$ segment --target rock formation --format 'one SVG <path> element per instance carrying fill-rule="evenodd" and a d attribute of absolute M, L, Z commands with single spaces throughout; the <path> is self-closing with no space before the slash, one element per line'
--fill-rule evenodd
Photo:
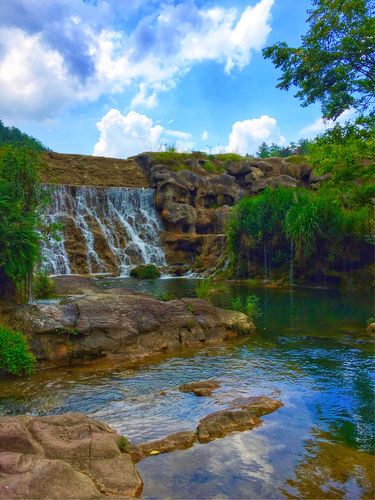
<path fill-rule="evenodd" d="M 143 483 L 135 468 L 130 454 L 121 452 L 119 448 L 119 435 L 105 424 L 76 413 L 69 413 L 59 416 L 37 417 L 24 416 L 0 418 L 0 498 L 5 499 L 17 498 L 28 499 L 90 499 L 107 497 L 126 498 L 139 496 Z"/>
<path fill-rule="evenodd" d="M 47 167 L 42 173 L 42 180 L 49 184 L 84 186 L 93 186 L 95 196 L 89 193 L 85 195 L 90 209 L 77 214 L 75 199 L 78 187 L 64 187 L 70 200 L 65 203 L 59 220 L 65 224 L 64 234 L 66 255 L 63 266 L 52 266 L 55 273 L 81 273 L 104 272 L 122 274 L 125 266 L 146 263 L 169 266 L 177 275 L 189 269 L 213 269 L 223 260 L 225 251 L 225 221 L 231 207 L 245 194 L 255 195 L 267 187 L 285 186 L 292 188 L 299 186 L 315 186 L 325 179 L 311 177 L 311 168 L 301 160 L 274 158 L 263 160 L 239 157 L 235 155 L 219 155 L 211 156 L 200 153 L 173 155 L 153 153 L 146 153 L 124 160 L 76 155 L 62 155 L 50 152 L 45 155 Z M 161 244 L 164 251 L 166 263 L 156 257 L 148 262 L 143 262 L 150 251 L 140 251 L 130 229 L 122 223 L 123 212 L 119 218 L 116 211 L 108 212 L 108 188 L 152 188 L 155 192 L 155 205 L 163 224 L 161 229 L 161 242 L 155 241 L 154 248 Z M 147 230 L 152 224 L 151 220 L 140 221 L 140 226 Z M 114 219 L 116 227 L 109 227 L 107 222 L 108 216 Z M 49 253 L 59 253 L 58 244 Z M 130 224 L 142 214 L 128 219 Z M 143 237 L 138 226 L 135 230 Z M 54 207 L 52 211 L 57 212 L 58 208 Z M 149 207 L 144 212 L 151 212 Z"/>
<path fill-rule="evenodd" d="M 13 498 L 28 499 L 93 499 L 106 497 L 129 498 L 140 496 L 143 483 L 133 464 L 150 455 L 191 448 L 196 442 L 204 443 L 222 437 L 234 431 L 250 429 L 260 424 L 260 416 L 273 412 L 282 406 L 281 402 L 265 397 L 254 397 L 238 402 L 234 401 L 231 407 L 203 418 L 195 431 L 185 431 L 176 433 L 159 440 L 135 445 L 129 444 L 126 450 L 120 451 L 122 438 L 108 426 L 79 413 L 68 413 L 57 416 L 36 417 L 26 416 L 0 417 L 0 498 L 6 500 Z"/>
<path fill-rule="evenodd" d="M 103 357 L 119 357 L 123 359 L 131 359 L 182 347 L 218 342 L 243 334 L 251 334 L 255 332 L 255 326 L 245 314 L 220 309 L 203 300 L 197 299 L 184 299 L 165 302 L 157 300 L 153 296 L 122 289 L 101 289 L 88 280 L 76 276 L 57 279 L 57 289 L 62 289 L 66 293 L 80 291 L 84 294 L 63 299 L 53 304 L 35 304 L 11 306 L 3 313 L 8 324 L 28 335 L 30 347 L 39 361 L 51 362 L 58 365 L 70 364 L 83 359 L 93 359 Z"/>

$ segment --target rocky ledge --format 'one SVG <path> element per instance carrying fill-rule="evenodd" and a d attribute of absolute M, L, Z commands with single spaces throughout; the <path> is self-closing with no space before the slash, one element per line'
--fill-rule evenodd
<path fill-rule="evenodd" d="M 31 349 L 39 361 L 51 362 L 57 366 L 102 357 L 115 357 L 127 360 L 162 352 L 167 350 L 218 342 L 240 335 L 255 333 L 255 327 L 245 314 L 217 308 L 204 300 L 196 299 L 186 299 L 166 301 L 160 301 L 152 296 L 123 289 L 101 289 L 88 279 L 76 277 L 65 277 L 57 280 L 57 289 L 67 294 L 72 293 L 79 295 L 66 296 L 55 303 L 43 304 L 39 303 L 9 307 L 3 314 L 7 323 L 12 327 L 21 330 L 27 335 Z"/>
<path fill-rule="evenodd" d="M 21 416 L 0 418 L 0 499 L 20 498 L 41 499 L 92 499 L 105 497 L 132 498 L 141 495 L 143 482 L 133 464 L 148 456 L 190 448 L 197 442 L 204 443 L 224 436 L 231 432 L 251 429 L 260 424 L 260 416 L 273 412 L 282 406 L 281 402 L 265 397 L 252 397 L 234 401 L 230 408 L 208 415 L 200 421 L 195 431 L 186 431 L 173 434 L 163 439 L 133 446 L 108 426 L 79 413 L 69 413 L 58 416 L 37 417 Z"/>
<path fill-rule="evenodd" d="M 68 499 L 92 499 L 107 496 L 114 496 L 118 498 L 130 498 L 140 495 L 143 483 L 134 466 L 131 456 L 127 453 L 121 453 L 119 446 L 119 435 L 106 425 L 78 413 L 69 413 L 58 416 L 39 417 L 21 416 L 0 418 L 0 498 L 5 499 L 13 498 L 34 499 L 61 498 Z"/>

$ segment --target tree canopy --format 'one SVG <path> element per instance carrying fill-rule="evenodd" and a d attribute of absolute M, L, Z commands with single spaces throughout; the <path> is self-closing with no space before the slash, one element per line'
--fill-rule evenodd
<path fill-rule="evenodd" d="M 40 159 L 38 153 L 29 150 L 24 147 L 18 147 L 7 145 L 0 149 L 0 296 L 11 296 L 18 292 L 20 297 L 27 297 L 35 264 L 39 258 L 41 234 L 40 210 L 46 197 L 39 180 Z"/>
<path fill-rule="evenodd" d="M 316 102 L 321 102 L 323 117 L 334 120 L 345 110 L 353 108 L 362 115 L 371 114 L 375 98 L 375 20 L 374 16 L 375 8 L 372 0 L 312 0 L 313 8 L 308 13 L 309 30 L 302 38 L 301 46 L 296 48 L 289 47 L 284 41 L 263 49 L 264 57 L 271 59 L 275 66 L 283 71 L 277 87 L 287 91 L 293 86 L 299 88 L 295 96 L 300 98 L 304 107 Z"/>
<path fill-rule="evenodd" d="M 7 127 L 0 119 L 0 147 L 7 144 L 10 144 L 14 146 L 21 146 L 25 147 L 29 150 L 41 152 L 49 150 L 38 140 L 32 137 L 15 127 Z"/>

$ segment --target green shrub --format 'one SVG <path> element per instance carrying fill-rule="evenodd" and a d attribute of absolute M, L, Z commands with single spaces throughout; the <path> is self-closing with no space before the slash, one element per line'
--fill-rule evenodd
<path fill-rule="evenodd" d="M 292 255 L 297 265 L 306 264 L 307 259 L 319 261 L 324 265 L 336 259 L 340 253 L 341 260 L 353 258 L 360 245 L 365 245 L 370 241 L 372 220 L 371 213 L 367 207 L 350 211 L 342 207 L 331 191 L 311 191 L 304 189 L 295 189 L 278 188 L 276 189 L 267 189 L 255 197 L 245 197 L 234 207 L 227 225 L 228 246 L 231 259 L 237 267 L 246 259 L 262 265 L 266 259 L 268 267 L 276 267 L 288 263 Z"/>
<path fill-rule="evenodd" d="M 27 340 L 21 332 L 15 331 L 3 326 L 0 326 L 0 369 L 5 371 L 13 375 L 30 375 L 35 369 L 36 361 L 34 355 L 30 352 Z"/>
<path fill-rule="evenodd" d="M 145 265 L 140 265 L 130 271 L 130 276 L 133 277 L 140 279 L 153 279 L 158 278 L 162 275 L 161 274 L 158 268 L 153 264 L 149 264 Z"/>
<path fill-rule="evenodd" d="M 40 255 L 40 245 L 42 234 L 46 229 L 43 224 L 40 216 L 41 210 L 48 198 L 47 193 L 40 184 L 39 173 L 42 163 L 38 154 L 23 147 L 17 147 L 9 145 L 0 148 L 0 286 L 0 295 L 14 297 L 16 290 L 20 299 L 27 300 L 31 287 L 32 274 Z"/>
<path fill-rule="evenodd" d="M 245 313 L 249 318 L 253 320 L 256 318 L 261 316 L 262 314 L 259 303 L 259 298 L 254 295 L 250 295 L 245 298 L 246 299 L 242 301 L 240 297 L 236 297 L 232 300 L 231 305 L 231 310 L 233 310 Z"/>
<path fill-rule="evenodd" d="M 195 289 L 195 293 L 198 298 L 206 300 L 210 300 L 210 299 L 214 294 L 223 292 L 225 290 L 225 286 L 221 283 L 216 282 L 209 278 L 205 279 L 201 279 L 197 285 Z"/>
<path fill-rule="evenodd" d="M 165 291 L 161 293 L 160 294 L 158 297 L 159 300 L 162 301 L 170 301 L 175 299 L 176 298 L 175 295 L 174 295 L 167 291 Z"/>
<path fill-rule="evenodd" d="M 33 281 L 33 297 L 37 299 L 47 299 L 53 297 L 55 293 L 56 287 L 54 282 L 48 275 L 47 271 L 43 270 L 35 275 Z"/>
<path fill-rule="evenodd" d="M 125 436 L 121 435 L 119 438 L 118 444 L 120 451 L 124 453 L 129 452 L 129 450 L 130 444 L 128 440 Z"/>

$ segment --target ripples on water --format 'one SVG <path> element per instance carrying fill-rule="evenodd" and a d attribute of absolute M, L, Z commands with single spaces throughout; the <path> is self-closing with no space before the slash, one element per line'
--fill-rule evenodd
<path fill-rule="evenodd" d="M 274 414 L 264 417 L 264 424 L 256 430 L 232 435 L 205 445 L 197 445 L 189 450 L 148 458 L 137 465 L 145 482 L 144 496 L 152 498 L 226 498 L 297 498 L 370 498 L 373 478 L 373 396 L 374 392 L 373 345 L 365 333 L 366 319 L 372 315 L 370 297 L 315 290 L 294 292 L 292 301 L 289 292 L 254 289 L 232 284 L 228 290 L 230 296 L 254 294 L 260 298 L 263 314 L 258 323 L 258 336 L 231 342 L 224 346 L 185 351 L 181 357 L 161 358 L 152 364 L 147 362 L 133 369 L 122 366 L 109 367 L 102 364 L 83 368 L 49 371 L 21 381 L 0 382 L 0 414 L 24 413 L 44 414 L 80 411 L 106 422 L 135 442 L 159 438 L 181 429 L 193 429 L 200 418 L 227 405 L 234 397 L 246 395 L 268 395 L 282 400 L 285 406 Z M 194 282 L 186 280 L 166 280 L 144 283 L 127 279 L 126 285 L 157 293 L 165 291 L 181 296 L 193 294 Z M 198 398 L 191 394 L 181 393 L 175 389 L 182 383 L 210 378 L 220 379 L 222 386 L 209 398 Z M 124 282 L 116 281 L 117 286 L 124 286 Z"/>

